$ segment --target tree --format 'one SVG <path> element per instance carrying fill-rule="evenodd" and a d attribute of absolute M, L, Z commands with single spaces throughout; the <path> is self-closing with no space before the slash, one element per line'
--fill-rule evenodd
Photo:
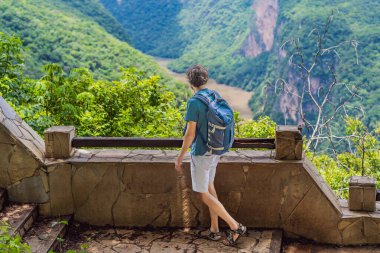
<path fill-rule="evenodd" d="M 9 97 L 19 97 L 17 93 L 18 87 L 20 83 L 20 79 L 22 75 L 22 69 L 24 61 L 22 54 L 22 43 L 21 39 L 15 36 L 8 36 L 1 32 L 0 33 L 0 96 L 6 96 L 9 92 Z"/>
<path fill-rule="evenodd" d="M 356 118 L 346 118 L 345 130 L 353 145 L 349 151 L 343 152 L 334 156 L 329 156 L 328 154 L 324 154 L 313 156 L 313 163 L 317 168 L 323 177 L 339 197 L 346 198 L 348 197 L 348 188 L 349 178 L 352 176 L 364 175 L 373 177 L 377 179 L 377 187 L 380 188 L 380 149 L 378 136 L 380 132 L 380 126 L 372 132 L 368 131 L 363 122 Z"/>
<path fill-rule="evenodd" d="M 353 100 L 360 97 L 356 86 L 339 80 L 336 70 L 340 63 L 339 51 L 345 46 L 352 47 L 356 53 L 357 43 L 355 40 L 345 41 L 334 44 L 329 38 L 329 30 L 333 21 L 334 13 L 332 12 L 325 25 L 322 29 L 318 28 L 313 29 L 308 36 L 315 39 L 315 48 L 311 48 L 303 45 L 300 38 L 292 39 L 287 41 L 281 46 L 281 50 L 285 50 L 286 46 L 290 46 L 288 61 L 289 61 L 290 69 L 288 75 L 288 81 L 284 78 L 278 79 L 273 86 L 276 94 L 281 94 L 283 99 L 285 97 L 294 102 L 285 107 L 288 112 L 294 113 L 297 122 L 306 127 L 309 133 L 305 149 L 316 151 L 320 142 L 328 140 L 335 151 L 336 143 L 347 140 L 347 136 L 338 136 L 333 134 L 334 130 L 342 130 L 342 127 L 333 127 L 333 124 L 340 121 L 350 114 L 353 109 L 363 110 L 360 108 L 353 108 L 351 104 Z M 306 51 L 311 52 L 310 56 Z M 309 45 L 307 41 L 305 44 Z"/>
<path fill-rule="evenodd" d="M 378 136 L 376 137 L 380 128 L 372 132 L 370 132 L 363 122 L 356 118 L 347 117 L 346 120 L 346 132 L 348 136 L 349 135 L 355 149 L 348 153 L 352 159 L 347 159 L 351 161 L 351 167 L 356 168 L 356 170 L 360 172 L 362 176 L 376 173 L 380 168 L 380 150 Z M 353 161 L 357 161 L 356 164 L 352 162 Z"/>

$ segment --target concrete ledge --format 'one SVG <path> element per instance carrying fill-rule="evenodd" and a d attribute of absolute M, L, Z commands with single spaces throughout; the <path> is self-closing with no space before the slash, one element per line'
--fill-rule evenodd
<path fill-rule="evenodd" d="M 64 162 L 74 163 L 93 162 L 111 162 L 120 163 L 137 162 L 168 163 L 173 163 L 178 155 L 178 151 L 172 150 L 133 150 L 111 149 L 106 149 L 102 150 L 98 149 L 87 150 L 81 149 L 76 149 L 72 157 L 71 157 Z M 249 164 L 254 163 L 302 163 L 301 161 L 291 160 L 287 161 L 273 160 L 273 151 L 270 150 L 266 151 L 238 150 L 233 152 L 230 152 L 222 156 L 220 161 L 224 163 L 245 163 Z M 65 160 L 53 159 L 49 158 L 45 160 L 47 164 L 55 163 L 58 161 L 63 161 Z M 190 162 L 190 156 L 188 152 L 184 157 L 184 162 Z"/>

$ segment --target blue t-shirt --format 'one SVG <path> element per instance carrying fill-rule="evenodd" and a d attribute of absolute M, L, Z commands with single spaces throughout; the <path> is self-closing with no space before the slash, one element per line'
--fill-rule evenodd
<path fill-rule="evenodd" d="M 185 118 L 186 121 L 192 121 L 197 122 L 196 136 L 191 146 L 190 154 L 195 155 L 204 155 L 208 150 L 205 142 L 207 139 L 207 112 L 208 108 L 203 102 L 196 98 L 193 97 L 188 100 L 187 106 L 187 110 Z M 213 99 L 213 92 L 207 88 L 205 88 L 193 94 L 201 94 Z"/>

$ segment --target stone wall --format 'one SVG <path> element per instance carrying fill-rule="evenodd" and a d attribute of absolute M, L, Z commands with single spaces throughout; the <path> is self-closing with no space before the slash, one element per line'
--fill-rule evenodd
<path fill-rule="evenodd" d="M 209 224 L 208 209 L 202 205 L 192 192 L 189 171 L 189 157 L 185 158 L 183 179 L 174 171 L 174 162 L 177 152 L 173 151 L 143 150 L 126 151 L 116 150 L 76 150 L 75 154 L 68 160 L 57 164 L 53 159 L 48 166 L 50 189 L 50 206 L 45 208 L 46 215 L 64 215 L 74 213 L 74 217 L 77 221 L 97 225 L 136 226 L 151 226 L 162 227 L 205 226 Z M 236 151 L 222 157 L 218 167 L 215 183 L 219 197 L 230 213 L 237 219 L 250 227 L 273 228 L 282 228 L 287 236 L 301 236 L 320 242 L 338 244 L 348 244 L 380 242 L 380 212 L 371 213 L 349 212 L 344 201 L 340 202 L 327 184 L 308 160 L 296 161 L 274 161 L 272 151 Z M 375 228 L 369 232 L 371 238 L 360 232 Z"/>
<path fill-rule="evenodd" d="M 148 150 L 90 150 L 76 149 L 68 159 L 45 158 L 42 140 L 8 108 L 5 114 L 6 103 L 2 103 L 0 114 L 0 134 L 1 138 L 0 177 L 1 186 L 7 188 L 10 199 L 14 201 L 39 203 L 40 214 L 51 216 L 57 216 L 73 214 L 75 220 L 95 225 L 181 227 L 208 226 L 208 209 L 202 205 L 191 190 L 191 184 L 189 172 L 189 156 L 184 159 L 184 173 L 181 177 L 174 169 L 174 162 L 178 151 Z M 348 210 L 346 201 L 338 200 L 331 189 L 308 160 L 276 160 L 274 151 L 237 150 L 222 156 L 217 172 L 215 183 L 219 197 L 228 210 L 238 220 L 250 227 L 273 228 L 282 228 L 286 236 L 303 237 L 324 243 L 347 244 L 380 243 L 380 207 L 374 212 L 353 212 Z M 23 135 L 17 134 L 17 129 L 25 128 L 31 133 L 27 140 L 37 147 L 33 149 L 30 143 L 25 144 Z M 13 156 L 18 157 L 17 162 L 12 162 Z"/>
<path fill-rule="evenodd" d="M 48 201 L 48 186 L 47 175 L 44 170 L 45 164 L 45 160 L 44 156 L 45 152 L 44 141 L 35 131 L 20 118 L 2 97 L 0 97 L 0 183 L 0 187 L 7 188 L 10 199 L 14 201 L 42 203 Z"/>

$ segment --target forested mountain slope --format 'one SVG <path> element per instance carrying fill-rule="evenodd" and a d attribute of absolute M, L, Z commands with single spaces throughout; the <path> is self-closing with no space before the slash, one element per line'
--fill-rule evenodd
<path fill-rule="evenodd" d="M 9 34 L 15 34 L 21 38 L 27 48 L 25 64 L 25 74 L 35 78 L 40 78 L 42 73 L 41 67 L 48 63 L 59 63 L 67 73 L 71 68 L 86 67 L 93 73 L 95 78 L 113 80 L 120 76 L 120 68 L 135 67 L 149 75 L 156 74 L 163 76 L 165 82 L 175 91 L 183 89 L 183 85 L 176 82 L 164 74 L 153 60 L 132 47 L 124 40 L 128 39 L 127 33 L 114 17 L 96 0 L 77 1 L 73 0 L 36 0 L 30 1 L 2 0 L 0 4 L 0 31 Z"/>
<path fill-rule="evenodd" d="M 374 127 L 375 122 L 379 121 L 380 101 L 379 78 L 380 51 L 379 47 L 380 29 L 380 18 L 377 13 L 380 8 L 380 1 L 348 0 L 321 0 L 317 1 L 305 0 L 197 0 L 149 0 L 145 1 L 131 0 L 100 0 L 124 26 L 130 36 L 131 44 L 142 51 L 156 56 L 178 58 L 170 65 L 173 70 L 181 72 L 195 62 L 209 66 L 212 76 L 221 82 L 255 91 L 255 95 L 251 101 L 251 106 L 256 116 L 262 114 L 271 115 L 279 123 L 284 118 L 289 117 L 274 100 L 264 101 L 263 87 L 267 83 L 273 83 L 278 77 L 287 78 L 291 75 L 285 53 L 279 49 L 283 42 L 291 38 L 301 37 L 305 50 L 311 58 L 311 47 L 316 45 L 308 35 L 316 26 L 323 26 L 331 11 L 335 11 L 333 24 L 329 32 L 328 43 L 332 45 L 347 40 L 358 40 L 358 49 L 359 65 L 356 64 L 355 51 L 347 47 L 338 52 L 342 60 L 337 69 L 338 76 L 341 81 L 357 85 L 361 93 L 369 124 Z M 319 72 L 315 78 L 320 82 L 325 81 Z"/>
<path fill-rule="evenodd" d="M 106 9 L 103 6 L 98 0 L 83 0 L 79 1 L 75 0 L 66 0 L 64 4 L 71 6 L 85 15 L 90 17 L 107 31 L 119 39 L 124 41 L 128 41 L 129 37 L 127 33 L 122 24 L 117 21 L 115 17 Z"/>
<path fill-rule="evenodd" d="M 124 27 L 128 33 L 134 46 L 146 53 L 151 55 L 172 58 L 178 58 L 183 52 L 185 42 L 179 35 L 181 32 L 181 28 L 177 17 L 182 9 L 182 5 L 180 1 L 174 0 L 165 1 L 149 0 L 140 1 L 138 0 L 124 1 L 100 0 L 103 4 L 118 20 Z"/>

